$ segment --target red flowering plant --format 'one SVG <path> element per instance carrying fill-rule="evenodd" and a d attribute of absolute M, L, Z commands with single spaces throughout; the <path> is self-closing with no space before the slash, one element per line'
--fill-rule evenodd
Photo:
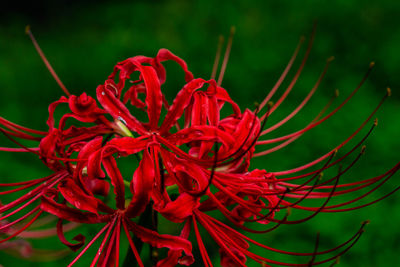
<path fill-rule="evenodd" d="M 34 226 L 47 213 L 56 218 L 58 223 L 36 235 L 44 237 L 53 234 L 58 236 L 60 241 L 78 254 L 69 266 L 74 265 L 101 236 L 102 240 L 92 261 L 92 266 L 118 266 L 120 261 L 120 241 L 124 235 L 128 239 L 132 261 L 144 266 L 140 251 L 143 243 L 150 244 L 152 264 L 159 266 L 189 265 L 202 260 L 205 266 L 213 266 L 199 229 L 199 224 L 204 228 L 219 247 L 222 266 L 245 266 L 249 258 L 262 265 L 303 266 L 317 265 L 335 260 L 350 249 L 361 236 L 365 223 L 352 237 L 332 249 L 318 250 L 318 235 L 314 252 L 292 252 L 273 248 L 250 238 L 245 233 L 268 233 L 283 224 L 296 224 L 309 220 L 321 212 L 336 212 L 352 210 L 370 205 L 397 191 L 399 187 L 376 200 L 356 204 L 387 182 L 399 169 L 399 163 L 381 175 L 349 183 L 340 183 L 340 177 L 354 165 L 364 152 L 363 143 L 376 125 L 375 121 L 366 135 L 354 146 L 336 159 L 337 152 L 367 125 L 390 91 L 360 126 L 344 141 L 326 154 L 307 164 L 287 171 L 275 172 L 249 168 L 252 158 L 269 154 L 293 142 L 306 132 L 330 118 L 356 93 L 367 77 L 373 65 L 357 87 L 342 103 L 325 115 L 331 102 L 304 128 L 282 137 L 268 139 L 266 135 L 284 124 L 298 113 L 317 89 L 327 70 L 331 58 L 313 88 L 296 109 L 281 121 L 273 125 L 268 125 L 267 119 L 281 104 L 294 86 L 307 60 L 313 41 L 312 37 L 300 66 L 286 90 L 276 103 L 269 102 L 290 70 L 301 47 L 301 40 L 282 75 L 268 95 L 255 109 L 242 111 L 221 85 L 231 45 L 230 37 L 218 81 L 215 80 L 220 47 L 211 79 L 194 78 L 184 61 L 164 48 L 154 58 L 139 56 L 129 58 L 117 64 L 108 79 L 96 89 L 96 100 L 85 93 L 79 96 L 71 95 L 55 73 L 28 29 L 28 33 L 53 76 L 67 95 L 49 105 L 48 131 L 35 131 L 0 118 L 2 134 L 21 147 L 0 149 L 9 152 L 28 152 L 38 155 L 53 173 L 49 176 L 21 182 L 0 184 L 2 188 L 15 188 L 0 192 L 4 195 L 27 190 L 26 194 L 0 206 L 0 228 L 3 238 L 0 242 L 12 247 L 11 238 L 29 236 L 28 227 Z M 185 83 L 171 104 L 161 90 L 167 76 L 163 61 L 174 60 L 184 71 Z M 69 242 L 63 234 L 77 225 L 100 224 L 101 228 L 89 242 L 80 234 L 74 237 L 74 242 Z M 294 256 L 293 263 L 282 262 L 254 253 L 254 247 Z M 182 227 L 180 235 L 160 234 L 158 224 L 159 218 Z M 312 212 L 302 219 L 289 219 L 290 209 L 298 209 Z M 120 158 L 132 160 L 129 178 L 122 172 Z M 67 105 L 69 110 L 56 122 L 55 115 L 58 105 Z M 322 180 L 322 172 L 339 165 L 337 174 Z M 329 205 L 330 200 L 343 195 L 351 195 L 352 199 Z M 36 140 L 39 146 L 32 148 L 26 147 L 18 139 Z M 302 204 L 305 199 L 323 199 L 322 204 L 313 206 Z M 360 149 L 352 163 L 344 166 L 340 163 Z M 202 259 L 194 259 L 192 242 L 196 242 Z M 225 117 L 221 111 L 228 104 L 233 112 Z M 144 123 L 136 115 L 144 112 L 147 117 Z M 273 148 L 263 149 L 264 144 L 277 144 Z M 216 211 L 222 214 L 225 220 L 213 216 Z M 366 193 L 353 195 L 363 188 L 368 188 Z"/>

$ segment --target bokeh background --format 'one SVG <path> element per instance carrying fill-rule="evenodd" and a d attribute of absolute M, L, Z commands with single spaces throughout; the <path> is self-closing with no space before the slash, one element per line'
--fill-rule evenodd
<path fill-rule="evenodd" d="M 371 61 L 376 61 L 376 67 L 361 90 L 339 113 L 322 125 L 309 132 L 288 147 L 254 161 L 252 168 L 264 168 L 270 171 L 286 170 L 307 163 L 338 145 L 358 127 L 386 93 L 386 87 L 391 87 L 393 94 L 378 113 L 379 125 L 367 141 L 366 154 L 343 181 L 369 178 L 383 173 L 399 160 L 400 144 L 400 18 L 400 3 L 391 0 L 373 1 L 211 1 L 187 1 L 181 0 L 159 1 L 98 1 L 76 2 L 63 0 L 26 3 L 15 3 L 0 10 L 0 115 L 10 120 L 34 128 L 46 130 L 47 108 L 49 103 L 58 99 L 62 93 L 42 62 L 24 31 L 25 25 L 30 24 L 39 43 L 61 79 L 73 94 L 87 93 L 94 96 L 96 86 L 104 81 L 117 62 L 135 55 L 155 56 L 159 48 L 167 48 L 185 60 L 196 77 L 209 78 L 219 35 L 228 36 L 230 27 L 234 25 L 236 29 L 231 55 L 223 85 L 242 108 L 253 108 L 254 101 L 261 101 L 279 77 L 302 34 L 309 38 L 313 23 L 317 21 L 317 32 L 310 58 L 297 84 L 287 99 L 271 117 L 269 123 L 277 122 L 291 112 L 313 86 L 323 68 L 328 57 L 335 56 L 327 75 L 309 104 L 285 126 L 270 135 L 279 136 L 299 129 L 312 120 L 332 95 L 335 89 L 341 90 L 336 105 L 345 98 L 363 77 Z M 298 225 L 283 226 L 271 233 L 257 237 L 259 241 L 276 248 L 297 251 L 309 251 L 313 249 L 316 232 L 321 233 L 321 248 L 329 248 L 339 244 L 355 233 L 363 220 L 371 220 L 366 232 L 352 249 L 341 258 L 341 266 L 400 266 L 400 195 L 398 193 L 374 205 L 360 210 L 344 213 L 320 214 L 308 222 Z M 34 156 L 0 152 L 0 181 L 44 177 L 50 173 Z M 163 88 L 171 101 L 183 83 L 183 75 L 172 62 L 168 67 L 167 85 Z M 4 266 L 37 266 L 37 262 L 31 263 L 0 251 L 0 264 Z M 399 173 L 363 203 L 379 198 L 397 186 L 400 178 Z M 63 249 L 61 244 L 55 237 L 44 241 L 32 240 L 37 248 Z M 73 259 L 73 254 L 56 261 L 41 262 L 40 266 L 64 266 Z M 260 250 L 256 252 L 273 259 L 290 261 L 297 263 L 294 259 Z M 88 266 L 95 253 L 92 249 L 76 266 Z M 218 248 L 209 240 L 209 251 L 218 266 Z M 79 231 L 92 236 L 97 227 L 70 232 L 69 239 Z M 0 146 L 13 145 L 3 137 Z M 295 213 L 293 218 L 302 218 L 306 213 Z M 368 125 L 356 139 L 367 133 Z M 203 266 L 199 257 L 195 266 Z M 281 88 L 274 100 L 283 93 Z M 248 266 L 257 266 L 253 261 Z M 43 257 L 35 260 L 47 260 Z"/>

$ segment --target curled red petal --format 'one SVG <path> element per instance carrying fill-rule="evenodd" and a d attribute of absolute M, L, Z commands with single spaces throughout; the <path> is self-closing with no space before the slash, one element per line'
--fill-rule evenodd
<path fill-rule="evenodd" d="M 236 143 L 236 139 L 232 135 L 227 132 L 213 126 L 203 125 L 201 126 L 193 126 L 189 128 L 185 128 L 170 136 L 169 136 L 167 140 L 174 144 L 178 146 L 194 141 L 211 141 L 206 143 L 211 143 L 211 148 L 215 142 L 221 142 L 224 148 L 225 149 L 229 149 Z"/>
<path fill-rule="evenodd" d="M 87 172 L 89 179 L 104 178 L 105 176 L 105 174 L 101 167 L 101 164 L 103 160 L 103 156 L 105 149 L 103 148 L 99 150 L 98 150 L 90 155 L 88 159 L 87 166 Z"/>
<path fill-rule="evenodd" d="M 191 123 L 192 126 L 202 125 L 206 125 L 207 116 L 206 118 L 206 116 L 208 112 L 207 97 L 204 92 L 197 92 L 193 94 L 193 102 L 192 106 Z"/>
<path fill-rule="evenodd" d="M 87 212 L 83 212 L 81 211 L 56 202 L 52 199 L 48 197 L 44 196 L 41 200 L 41 209 L 44 211 L 54 215 L 61 219 L 65 219 L 66 220 L 81 223 L 86 223 L 90 224 L 107 222 L 111 219 L 111 215 L 98 215 L 93 213 Z"/>
<path fill-rule="evenodd" d="M 66 97 L 62 96 L 59 100 L 54 102 L 49 105 L 48 109 L 49 113 L 49 117 L 47 121 L 47 125 L 48 125 L 50 130 L 52 130 L 54 127 L 54 113 L 57 106 L 62 103 L 67 103 L 68 101 L 68 99 Z"/>
<path fill-rule="evenodd" d="M 162 103 L 162 95 L 160 86 L 160 82 L 155 69 L 151 66 L 143 66 L 142 63 L 143 57 L 138 58 L 137 57 L 126 60 L 126 64 L 130 67 L 125 67 L 120 73 L 120 80 L 126 79 L 132 72 L 138 70 L 141 74 L 141 78 L 143 79 L 146 92 L 146 97 L 145 101 L 146 103 L 150 129 L 155 129 L 157 126 L 161 111 Z M 144 59 L 146 62 L 147 58 Z"/>
<path fill-rule="evenodd" d="M 163 247 L 175 250 L 180 250 L 184 251 L 186 255 L 192 255 L 192 246 L 191 242 L 184 238 L 179 237 L 165 234 L 160 234 L 156 232 L 136 224 L 134 222 L 128 221 L 130 230 L 139 238 L 145 243 L 147 243 L 154 247 L 159 248 L 163 248 Z"/>
<path fill-rule="evenodd" d="M 221 87 L 218 86 L 216 90 L 216 97 L 218 101 L 222 106 L 223 104 L 223 103 L 227 102 L 231 104 L 234 112 L 237 115 L 241 114 L 239 106 L 232 100 L 226 90 Z"/>
<path fill-rule="evenodd" d="M 49 134 L 42 139 L 39 145 L 39 149 L 41 158 L 46 165 L 52 170 L 55 171 L 59 171 L 64 169 L 63 165 L 57 160 L 55 160 L 57 147 L 59 146 L 61 133 L 58 129 L 53 128 L 53 129 L 49 131 Z"/>
<path fill-rule="evenodd" d="M 75 181 L 86 193 L 90 192 L 94 194 L 107 195 L 109 191 L 109 184 L 105 181 L 98 179 L 103 174 L 101 169 L 100 162 L 97 162 L 98 158 L 97 156 L 101 148 L 102 142 L 102 137 L 96 137 L 93 139 L 86 143 L 80 150 L 78 157 L 78 161 L 73 173 L 73 177 Z M 85 166 L 87 169 L 86 171 L 88 175 L 84 174 L 83 173 Z M 97 173 L 101 173 L 96 176 Z M 98 168 L 95 170 L 93 169 Z"/>
<path fill-rule="evenodd" d="M 162 96 L 161 92 L 160 83 L 158 79 L 157 74 L 153 68 L 148 66 L 144 66 L 140 68 L 142 77 L 143 77 L 146 88 L 146 97 L 145 101 L 146 103 L 150 129 L 155 129 L 157 126 L 160 117 L 162 104 Z"/>
<path fill-rule="evenodd" d="M 103 160 L 103 164 L 108 175 L 109 176 L 114 187 L 114 191 L 116 198 L 116 205 L 118 209 L 122 209 L 122 211 L 125 207 L 125 190 L 123 178 L 117 166 L 116 160 L 111 156 L 109 157 L 108 157 Z"/>
<path fill-rule="evenodd" d="M 218 123 L 220 119 L 220 115 L 219 111 L 217 98 L 214 96 L 208 96 L 206 100 L 207 101 L 206 105 L 207 109 L 207 117 L 210 125 L 216 126 Z"/>
<path fill-rule="evenodd" d="M 139 84 L 135 84 L 130 87 L 124 95 L 123 102 L 126 103 L 130 100 L 131 105 L 135 106 L 135 107 L 143 109 L 146 105 L 143 101 L 139 99 L 138 94 L 140 93 L 144 93 L 146 89 L 143 83 Z"/>
<path fill-rule="evenodd" d="M 106 111 L 116 120 L 122 121 L 129 129 L 136 132 L 141 135 L 147 132 L 141 123 L 133 116 L 131 114 L 127 108 L 111 91 L 106 89 L 103 85 L 97 86 L 97 98 Z"/>
<path fill-rule="evenodd" d="M 58 189 L 68 203 L 79 209 L 89 211 L 98 214 L 98 201 L 95 197 L 88 195 L 70 178 L 66 178 L 58 185 Z"/>
<path fill-rule="evenodd" d="M 129 155 L 134 154 L 139 152 L 145 148 L 149 141 L 147 140 L 148 136 L 140 136 L 142 137 L 135 138 L 129 137 L 115 138 L 111 140 L 106 144 L 105 148 L 111 149 L 115 149 L 116 150 L 123 155 Z"/>
<path fill-rule="evenodd" d="M 191 82 L 189 81 L 193 80 L 193 75 L 188 69 L 186 62 L 168 50 L 166 49 L 160 49 L 155 59 L 155 66 L 160 79 L 160 83 L 163 84 L 165 81 L 166 76 L 165 74 L 165 70 L 161 64 L 159 63 L 168 60 L 172 60 L 176 62 L 181 66 L 185 73 L 185 81 L 187 82 Z"/>
<path fill-rule="evenodd" d="M 184 252 L 180 249 L 176 250 L 172 249 L 170 249 L 166 258 L 161 260 L 157 263 L 157 267 L 173 267 L 177 265 L 178 263 L 182 265 L 191 266 L 194 262 L 194 258 L 192 254 L 182 256 L 182 252 Z M 180 238 L 188 239 L 190 234 L 191 228 L 191 219 L 187 220 L 180 234 Z"/>
<path fill-rule="evenodd" d="M 200 88 L 206 83 L 208 82 L 203 79 L 199 78 L 191 81 L 185 85 L 177 95 L 172 104 L 169 108 L 166 116 L 160 128 L 160 133 L 163 133 L 167 131 L 175 124 L 178 119 L 182 114 L 185 108 L 189 105 L 192 95 L 194 91 Z"/>
<path fill-rule="evenodd" d="M 57 225 L 57 233 L 58 237 L 63 244 L 69 247 L 72 251 L 76 252 L 78 250 L 83 246 L 85 241 L 85 237 L 81 234 L 79 234 L 72 239 L 79 242 L 77 243 L 72 243 L 70 242 L 65 238 L 63 228 L 62 221 L 63 220 L 59 219 Z"/>
<path fill-rule="evenodd" d="M 68 100 L 68 103 L 71 110 L 74 114 L 84 117 L 91 117 L 104 113 L 104 111 L 97 107 L 97 103 L 96 103 L 95 99 L 89 96 L 84 92 L 79 97 L 74 95 L 71 95 Z"/>
<path fill-rule="evenodd" d="M 107 196 L 109 193 L 110 189 L 110 185 L 108 181 L 103 179 L 93 178 L 89 178 L 91 179 L 84 179 L 85 185 L 86 187 L 89 191 L 90 192 L 95 195 Z"/>
<path fill-rule="evenodd" d="M 133 176 L 133 178 L 130 186 L 133 197 L 126 211 L 127 216 L 132 218 L 137 216 L 141 214 L 145 209 L 147 205 L 150 200 L 150 194 L 154 184 L 155 172 L 154 163 L 147 149 L 143 150 L 143 157 L 138 167 Z"/>
<path fill-rule="evenodd" d="M 196 164 L 192 162 L 184 160 L 176 161 L 173 167 L 173 170 L 180 185 L 186 192 L 190 192 L 194 194 L 201 192 L 206 189 L 209 185 L 209 180 L 210 176 L 200 167 Z"/>
<path fill-rule="evenodd" d="M 199 202 L 199 198 L 197 197 L 192 196 L 186 193 L 184 193 L 179 195 L 177 199 L 173 201 L 166 204 L 163 208 L 158 210 L 164 217 L 171 221 L 176 223 L 180 223 L 182 222 L 193 214 L 193 210 L 197 208 L 200 204 Z"/>

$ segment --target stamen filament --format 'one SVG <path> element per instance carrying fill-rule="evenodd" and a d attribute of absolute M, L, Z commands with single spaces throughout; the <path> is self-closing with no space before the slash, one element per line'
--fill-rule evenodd
<path fill-rule="evenodd" d="M 228 41 L 227 46 L 224 57 L 220 72 L 218 79 L 217 85 L 220 86 L 221 86 L 222 82 L 224 76 L 228 61 L 232 45 L 233 39 L 234 34 L 236 29 L 233 25 L 230 30 L 230 35 Z"/>
<path fill-rule="evenodd" d="M 33 35 L 30 29 L 30 26 L 28 25 L 25 30 L 27 35 L 29 36 L 33 43 L 42 60 L 53 77 L 56 81 L 60 87 L 68 97 L 69 96 L 71 95 L 56 73 L 47 59 L 44 54 Z"/>

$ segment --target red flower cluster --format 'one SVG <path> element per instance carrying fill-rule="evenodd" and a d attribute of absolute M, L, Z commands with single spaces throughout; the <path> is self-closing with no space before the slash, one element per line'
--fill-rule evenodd
<path fill-rule="evenodd" d="M 192 250 L 192 241 L 196 241 L 205 266 L 213 266 L 199 230 L 200 224 L 219 246 L 222 266 L 245 266 L 248 257 L 263 265 L 303 266 L 316 265 L 334 260 L 348 250 L 362 234 L 364 225 L 347 241 L 332 249 L 304 253 L 279 250 L 253 240 L 235 229 L 253 233 L 266 233 L 284 224 L 293 224 L 306 221 L 320 212 L 334 212 L 352 210 L 372 204 L 396 191 L 399 187 L 375 201 L 352 205 L 372 193 L 398 171 L 400 162 L 382 175 L 350 183 L 339 183 L 340 177 L 350 169 L 363 153 L 363 143 L 375 126 L 353 147 L 336 160 L 336 153 L 368 123 L 382 102 L 350 137 L 329 152 L 308 164 L 289 170 L 275 173 L 264 170 L 249 170 L 251 158 L 268 154 L 287 145 L 326 120 L 348 102 L 365 80 L 337 107 L 324 116 L 327 105 L 310 124 L 295 132 L 278 138 L 268 139 L 267 134 L 284 124 L 302 108 L 318 87 L 328 67 L 330 59 L 314 87 L 297 108 L 283 120 L 265 129 L 268 116 L 275 111 L 292 89 L 303 68 L 311 48 L 312 38 L 297 72 L 281 98 L 274 104 L 269 102 L 290 69 L 300 49 L 301 41 L 283 74 L 268 96 L 254 111 L 248 110 L 242 111 L 219 82 L 193 77 L 184 61 L 165 49 L 161 49 L 155 58 L 140 56 L 127 59 L 117 64 L 105 83 L 96 88 L 96 100 L 84 93 L 79 96 L 70 95 L 47 62 L 49 68 L 68 96 L 49 105 L 48 132 L 29 129 L 0 118 L 2 133 L 21 147 L 0 149 L 4 151 L 17 152 L 30 152 L 38 155 L 53 174 L 43 178 L 8 184 L 0 184 L 1 188 L 16 187 L 0 193 L 2 195 L 28 190 L 26 194 L 9 203 L 0 206 L 0 231 L 5 237 L 0 242 L 5 244 L 13 237 L 26 234 L 28 228 L 46 213 L 56 216 L 59 220 L 54 229 L 47 230 L 57 234 L 61 242 L 75 251 L 83 248 L 70 265 L 74 264 L 100 236 L 102 240 L 91 266 L 119 266 L 120 240 L 124 231 L 139 266 L 144 266 L 138 249 L 132 237 L 151 246 L 153 264 L 160 266 L 190 265 L 195 261 Z M 168 103 L 161 89 L 166 79 L 166 71 L 162 63 L 168 60 L 176 61 L 183 70 L 186 82 L 172 103 Z M 75 236 L 73 244 L 65 238 L 64 232 L 77 224 L 99 224 L 104 227 L 86 244 L 84 235 Z M 296 263 L 279 262 L 253 253 L 250 244 L 272 251 L 300 257 Z M 158 217 L 182 226 L 180 236 L 158 233 Z M 322 181 L 322 171 L 341 165 L 341 161 L 355 152 L 359 147 L 361 151 L 349 165 L 339 169 L 337 174 Z M 353 193 L 370 186 L 369 191 L 342 203 L 329 205 L 329 201 L 334 197 Z M 310 215 L 302 219 L 288 220 L 290 208 L 311 211 Z M 56 123 L 54 113 L 59 105 L 68 105 L 69 111 Z M 129 158 L 132 167 L 128 177 L 120 166 L 120 157 Z M 15 138 L 39 141 L 37 148 L 27 148 Z M 301 204 L 304 199 L 325 199 L 321 205 L 311 206 Z M 213 211 L 219 211 L 228 221 L 231 226 L 213 217 Z M 228 104 L 233 112 L 224 118 L 220 111 Z M 144 123 L 136 115 L 143 113 L 148 116 Z M 278 144 L 270 149 L 261 149 L 264 144 Z M 163 254 L 162 248 L 168 248 L 168 253 Z"/>

